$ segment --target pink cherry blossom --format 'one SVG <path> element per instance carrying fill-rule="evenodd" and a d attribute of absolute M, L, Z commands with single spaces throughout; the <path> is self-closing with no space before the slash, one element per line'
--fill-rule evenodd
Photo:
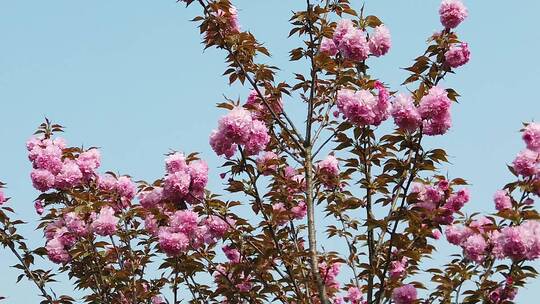
<path fill-rule="evenodd" d="M 407 284 L 393 290 L 392 295 L 392 300 L 393 300 L 395 304 L 412 304 L 417 298 L 417 293 L 416 289 L 413 285 Z"/>
<path fill-rule="evenodd" d="M 375 29 L 369 40 L 369 49 L 372 55 L 379 57 L 387 54 L 391 46 L 391 37 L 390 32 L 385 25 L 378 25 Z"/>
<path fill-rule="evenodd" d="M 338 49 L 334 41 L 331 39 L 325 37 L 321 40 L 320 51 L 321 53 L 326 54 L 330 56 L 334 56 L 338 53 Z"/>
<path fill-rule="evenodd" d="M 464 4 L 459 0 L 443 0 L 440 7 L 439 12 L 440 16 L 440 20 L 443 26 L 447 28 L 454 28 L 458 26 L 463 20 L 467 18 L 468 14 L 468 11 Z"/>
<path fill-rule="evenodd" d="M 538 152 L 540 153 L 540 124 L 538 123 L 531 123 L 526 126 L 522 135 L 522 137 L 525 142 L 527 146 L 527 149 Z"/>
<path fill-rule="evenodd" d="M 418 129 L 421 124 L 422 119 L 410 95 L 398 94 L 392 103 L 391 114 L 394 119 L 395 124 L 400 128 L 409 132 L 413 132 Z"/>
<path fill-rule="evenodd" d="M 455 68 L 465 65 L 470 59 L 470 51 L 467 43 L 462 43 L 460 44 L 455 44 L 451 45 L 448 51 L 444 54 L 445 58 L 445 61 L 450 67 Z"/>
<path fill-rule="evenodd" d="M 119 219 L 115 215 L 114 209 L 108 206 L 103 206 L 97 216 L 96 216 L 91 225 L 94 232 L 99 235 L 104 236 L 111 236 L 116 232 L 117 226 Z"/>

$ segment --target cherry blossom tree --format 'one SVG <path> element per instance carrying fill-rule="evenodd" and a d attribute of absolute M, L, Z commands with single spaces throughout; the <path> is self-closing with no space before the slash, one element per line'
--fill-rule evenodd
<path fill-rule="evenodd" d="M 290 61 L 303 61 L 308 72 L 296 72 L 292 81 L 277 81 L 277 67 L 258 62 L 271 54 L 250 32 L 242 31 L 235 6 L 228 0 L 183 0 L 182 4 L 200 6 L 201 14 L 193 19 L 199 26 L 205 48 L 217 48 L 225 54 L 227 80 L 252 88 L 245 100 L 226 100 L 218 105 L 225 113 L 209 136 L 209 145 L 223 161 L 219 176 L 195 153 L 176 151 L 166 155 L 163 177 L 151 182 L 134 180 L 130 175 L 101 170 L 100 149 L 69 146 L 60 135 L 64 127 L 46 120 L 27 142 L 28 158 L 33 168 L 29 178 L 40 193 L 33 204 L 41 219 L 37 227 L 44 232 L 43 246 L 32 250 L 17 230 L 24 222 L 14 218 L 11 201 L 0 190 L 0 243 L 18 259 L 19 281 L 25 277 L 35 284 L 45 303 L 76 303 L 73 296 L 55 294 L 50 285 L 61 272 L 67 274 L 75 289 L 84 291 L 84 303 L 260 303 L 315 304 L 512 303 L 519 289 L 538 274 L 529 262 L 540 258 L 540 217 L 533 204 L 540 194 L 540 123 L 525 123 L 521 131 L 525 146 L 508 167 L 514 178 L 505 185 L 494 186 L 493 214 L 466 214 L 461 210 L 471 197 L 464 178 L 443 176 L 439 172 L 448 162 L 445 150 L 425 146 L 425 137 L 443 138 L 452 125 L 451 111 L 460 96 L 455 89 L 445 87 L 444 80 L 470 61 L 469 45 L 458 38 L 457 28 L 468 16 L 467 8 L 458 0 L 443 0 L 439 10 L 441 30 L 428 38 L 426 51 L 415 59 L 401 88 L 389 88 L 382 76 L 372 74 L 367 64 L 383 59 L 392 47 L 390 30 L 377 16 L 367 14 L 367 9 L 354 10 L 348 0 L 306 0 L 305 10 L 292 12 L 290 36 L 298 36 L 303 43 L 290 51 Z M 448 242 L 462 249 L 462 254 L 450 256 L 447 261 L 437 261 L 439 268 L 425 268 L 426 262 L 432 257 L 443 234 Z M 305 104 L 305 122 L 298 126 L 287 111 L 287 102 Z M 220 178 L 226 187 L 216 194 L 207 189 L 208 178 Z M 45 257 L 56 266 L 49 269 L 38 268 L 36 258 Z M 325 244 L 331 237 L 342 241 L 344 248 L 328 248 Z"/>

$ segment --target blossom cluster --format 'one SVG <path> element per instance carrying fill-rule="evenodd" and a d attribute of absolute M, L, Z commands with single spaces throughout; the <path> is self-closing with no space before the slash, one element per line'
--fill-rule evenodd
<path fill-rule="evenodd" d="M 369 38 L 364 30 L 356 28 L 352 20 L 346 19 L 342 19 L 338 21 L 332 38 L 323 38 L 321 42 L 320 52 L 332 56 L 339 54 L 344 58 L 356 62 L 366 60 L 370 54 L 377 57 L 385 55 L 389 50 L 391 46 L 391 37 L 388 28 L 384 25 L 377 26 Z"/>
<path fill-rule="evenodd" d="M 510 258 L 514 261 L 533 260 L 540 258 L 540 222 L 535 220 L 529 220 L 498 228 L 494 220 L 486 217 L 482 217 L 463 225 L 451 225 L 446 228 L 446 235 L 448 242 L 461 247 L 468 258 L 476 262 L 481 262 L 489 254 L 498 259 Z M 525 142 L 527 149 L 519 153 L 513 163 L 513 169 L 517 174 L 533 181 L 538 178 L 539 161 L 537 141 L 540 137 L 540 129 L 538 124 L 532 123 L 524 128 L 522 137 Z M 507 189 L 495 191 L 493 198 L 495 208 L 500 214 L 521 206 L 527 206 L 533 203 L 532 199 L 528 198 L 522 202 L 515 202 L 511 194 Z M 503 290 L 498 290 L 493 296 L 500 297 L 508 292 Z"/>
<path fill-rule="evenodd" d="M 464 4 L 459 0 L 443 0 L 440 7 L 439 12 L 441 22 L 444 27 L 449 29 L 451 28 L 455 28 L 468 17 L 468 11 Z"/>
<path fill-rule="evenodd" d="M 451 126 L 451 116 L 450 109 L 452 103 L 446 91 L 440 87 L 436 86 L 430 89 L 427 95 L 423 96 L 418 106 L 415 106 L 414 102 L 410 96 L 406 95 L 398 95 L 393 102 L 391 112 L 394 121 L 399 128 L 411 132 L 416 131 L 421 125 L 424 134 L 429 135 L 441 135 L 446 133 Z"/>
<path fill-rule="evenodd" d="M 264 122 L 253 118 L 250 112 L 244 108 L 240 107 L 236 107 L 218 121 L 218 129 L 213 131 L 210 137 L 210 144 L 213 150 L 219 155 L 223 155 L 228 158 L 232 157 L 236 151 L 237 146 L 243 146 L 247 155 L 253 155 L 257 154 L 265 149 L 270 140 L 267 127 Z"/>
<path fill-rule="evenodd" d="M 529 123 L 524 130 L 522 136 L 527 148 L 518 153 L 512 164 L 512 166 L 516 174 L 526 179 L 536 180 L 536 181 L 540 182 L 540 124 L 536 123 Z M 540 194 L 540 189 L 536 189 L 537 194 Z"/>
<path fill-rule="evenodd" d="M 45 229 L 45 236 L 47 240 L 46 247 L 48 258 L 55 263 L 66 263 L 70 261 L 71 257 L 69 251 L 80 239 L 88 236 L 92 233 L 102 236 L 111 236 L 115 234 L 119 219 L 115 214 L 114 209 L 108 206 L 103 206 L 98 214 L 91 212 L 85 219 L 85 215 L 74 212 L 65 213 L 63 216 L 48 224 Z"/>
<path fill-rule="evenodd" d="M 99 150 L 93 148 L 78 154 L 75 159 L 66 157 L 63 157 L 63 151 L 66 147 L 65 141 L 61 138 L 52 139 L 48 138 L 32 137 L 26 144 L 29 159 L 32 163 L 33 169 L 31 173 L 31 177 L 33 185 L 37 190 L 44 192 L 53 189 L 63 190 L 78 186 L 85 181 L 92 179 L 95 175 L 95 171 L 100 165 L 100 155 Z"/>
<path fill-rule="evenodd" d="M 204 244 L 208 244 L 215 243 L 217 239 L 221 238 L 225 232 L 229 230 L 232 222 L 228 222 L 216 216 L 210 216 L 203 219 L 195 212 L 188 210 L 179 210 L 168 216 L 168 225 L 157 228 L 157 236 L 159 240 L 160 249 L 167 254 L 172 256 L 187 252 L 191 248 L 196 249 L 200 247 Z M 149 225 L 147 220 L 147 230 L 156 231 L 155 224 Z"/>
<path fill-rule="evenodd" d="M 230 219 L 225 220 L 214 215 L 204 217 L 192 210 L 187 210 L 184 201 L 193 204 L 199 203 L 204 197 L 204 191 L 208 181 L 208 166 L 204 160 L 188 160 L 181 152 L 176 152 L 167 156 L 165 163 L 166 176 L 160 181 L 161 186 L 149 186 L 143 189 L 138 195 L 141 207 L 146 210 L 145 229 L 158 239 L 160 249 L 165 253 L 172 256 L 187 252 L 190 249 L 196 249 L 205 244 L 212 244 L 222 237 L 224 233 L 234 226 L 234 221 Z"/>
<path fill-rule="evenodd" d="M 415 195 L 415 207 L 425 211 L 427 215 L 434 215 L 434 221 L 445 226 L 454 222 L 454 214 L 460 211 L 463 207 L 470 199 L 469 189 L 465 188 L 452 192 L 449 181 L 445 180 L 440 180 L 433 186 L 420 183 L 413 183 L 411 193 Z"/>
<path fill-rule="evenodd" d="M 378 126 L 389 117 L 389 108 L 390 110 L 389 96 L 388 92 L 384 86 L 378 82 L 376 82 L 375 87 L 378 91 L 378 96 L 376 96 L 368 90 L 363 89 L 358 91 L 354 91 L 349 89 L 342 89 L 338 91 L 337 98 L 337 105 L 339 112 L 343 114 L 344 118 L 356 125 L 361 126 L 365 126 L 369 125 Z"/>
<path fill-rule="evenodd" d="M 102 193 L 104 195 L 103 199 L 109 203 L 117 209 L 124 209 L 132 205 L 132 201 L 135 197 L 137 190 L 135 185 L 129 176 L 121 176 L 117 177 L 110 174 L 105 174 L 103 175 L 97 175 L 97 184 L 98 188 Z"/>

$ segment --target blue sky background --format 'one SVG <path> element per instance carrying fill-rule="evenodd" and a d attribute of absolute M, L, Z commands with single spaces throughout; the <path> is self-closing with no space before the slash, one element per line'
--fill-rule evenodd
<path fill-rule="evenodd" d="M 163 154 L 172 149 L 201 152 L 212 168 L 210 188 L 220 190 L 219 167 L 221 162 L 208 147 L 208 135 L 223 112 L 213 107 L 223 96 L 245 98 L 249 90 L 238 86 L 229 87 L 225 78 L 220 76 L 224 70 L 223 54 L 214 50 L 203 51 L 196 24 L 188 21 L 200 11 L 196 6 L 186 9 L 172 1 L 115 0 L 73 1 L 0 0 L 0 136 L 2 143 L 0 162 L 0 179 L 8 183 L 7 193 L 19 216 L 31 222 L 23 231 L 41 242 L 39 233 L 34 230 L 36 218 L 31 203 L 38 193 L 31 187 L 24 143 L 45 116 L 67 127 L 65 136 L 70 144 L 102 147 L 103 169 L 129 173 L 137 179 L 153 180 L 163 174 Z M 458 29 L 462 39 L 469 42 L 472 52 L 472 62 L 442 84 L 455 89 L 463 96 L 453 110 L 454 125 L 448 135 L 433 139 L 430 144 L 446 148 L 453 162 L 442 172 L 453 177 L 462 176 L 471 182 L 472 200 L 467 210 L 493 211 L 492 193 L 511 179 L 505 167 L 523 146 L 518 132 L 522 122 L 540 118 L 536 89 L 540 79 L 540 65 L 537 60 L 540 49 L 540 36 L 537 12 L 540 8 L 540 2 L 521 0 L 509 2 L 467 1 L 471 17 Z M 373 74 L 397 89 L 407 74 L 398 67 L 405 67 L 425 49 L 425 38 L 440 28 L 437 12 L 439 0 L 367 0 L 366 11 L 379 16 L 392 31 L 393 47 L 388 56 L 372 62 Z M 252 31 L 272 52 L 271 62 L 283 68 L 279 79 L 290 79 L 292 74 L 287 53 L 294 45 L 288 38 L 290 11 L 304 6 L 304 1 L 285 1 L 237 0 L 242 28 Z M 8 303 L 38 303 L 37 292 L 28 282 L 14 283 L 19 272 L 6 268 L 16 261 L 5 251 L 0 251 L 0 294 L 9 298 Z M 540 283 L 536 282 L 519 292 L 518 303 L 535 303 Z M 304 117 L 293 99 L 285 99 L 285 105 L 293 109 L 292 116 L 301 121 Z M 441 240 L 443 254 L 456 252 Z M 69 284 L 58 283 L 59 290 L 69 291 Z M 352 1 L 357 9 L 361 6 L 361 1 Z M 434 260 L 440 265 L 446 260 Z"/>

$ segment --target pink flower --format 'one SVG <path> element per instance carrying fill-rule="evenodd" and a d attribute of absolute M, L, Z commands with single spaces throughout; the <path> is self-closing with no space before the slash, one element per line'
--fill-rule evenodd
<path fill-rule="evenodd" d="M 187 165 L 185 158 L 183 154 L 179 152 L 170 155 L 166 158 L 165 165 L 167 173 L 171 174 L 177 172 L 186 170 L 188 166 Z"/>
<path fill-rule="evenodd" d="M 122 176 L 118 178 L 116 185 L 116 189 L 119 195 L 124 199 L 128 201 L 131 201 L 135 196 L 137 190 L 136 189 L 135 185 L 132 181 L 128 176 Z"/>
<path fill-rule="evenodd" d="M 440 16 L 440 20 L 442 24 L 445 28 L 456 28 L 463 20 L 467 18 L 468 14 L 467 8 L 464 5 L 460 0 L 443 0 L 440 7 L 439 12 Z"/>
<path fill-rule="evenodd" d="M 395 279 L 400 277 L 404 275 L 406 273 L 408 265 L 408 257 L 404 257 L 400 259 L 402 260 L 396 260 L 391 262 L 390 267 L 390 272 L 389 270 L 390 277 Z"/>
<path fill-rule="evenodd" d="M 344 58 L 357 62 L 362 61 L 368 58 L 369 52 L 369 47 L 367 39 L 365 34 L 362 30 L 354 28 L 346 34 L 338 45 L 340 51 Z"/>
<path fill-rule="evenodd" d="M 158 223 L 154 216 L 155 215 L 150 214 L 145 217 L 145 228 L 150 234 L 155 235 L 157 234 L 158 230 Z"/>
<path fill-rule="evenodd" d="M 111 192 L 115 190 L 116 188 L 117 179 L 113 176 L 108 174 L 101 176 L 98 177 L 98 188 L 102 191 L 107 192 Z"/>
<path fill-rule="evenodd" d="M 294 218 L 298 220 L 300 220 L 304 218 L 307 214 L 307 205 L 302 201 L 296 206 L 291 208 L 291 213 L 292 213 Z"/>
<path fill-rule="evenodd" d="M 344 301 L 342 297 L 338 296 L 333 296 L 331 300 L 332 304 L 344 304 Z M 294 304 L 296 303 L 292 303 L 290 304 Z"/>
<path fill-rule="evenodd" d="M 77 236 L 82 236 L 86 235 L 87 231 L 87 227 L 85 222 L 74 212 L 70 212 L 64 215 L 64 217 L 65 225 L 69 231 Z"/>
<path fill-rule="evenodd" d="M 409 284 L 407 284 L 393 290 L 392 295 L 392 300 L 393 300 L 395 304 L 410 304 L 414 302 L 417 298 L 417 292 L 414 286 Z"/>
<path fill-rule="evenodd" d="M 189 163 L 189 171 L 191 179 L 191 186 L 192 190 L 199 191 L 203 191 L 206 186 L 208 182 L 208 171 L 209 171 L 207 163 L 203 160 L 197 160 Z"/>
<path fill-rule="evenodd" d="M 229 224 L 220 218 L 216 216 L 208 216 L 204 222 L 207 227 L 209 228 L 209 232 L 211 233 L 213 238 L 221 238 L 229 229 Z M 229 222 L 231 225 L 233 224 Z"/>
<path fill-rule="evenodd" d="M 237 143 L 243 143 L 249 140 L 251 126 L 253 121 L 252 120 L 251 113 L 247 110 L 241 107 L 237 107 L 228 112 L 229 113 L 221 118 L 218 123 L 218 128 L 220 132 L 225 137 L 232 142 Z"/>
<path fill-rule="evenodd" d="M 396 96 L 392 105 L 391 114 L 394 119 L 395 124 L 400 128 L 405 130 L 409 132 L 413 132 L 418 129 L 421 124 L 422 119 L 410 95 L 400 94 Z"/>
<path fill-rule="evenodd" d="M 218 17 L 223 18 L 225 25 L 225 30 L 226 34 L 235 34 L 239 32 L 240 32 L 240 26 L 238 20 L 238 12 L 235 6 L 231 5 L 230 5 L 227 11 L 223 11 L 222 9 L 218 9 L 216 13 L 214 15 Z"/>
<path fill-rule="evenodd" d="M 469 62 L 470 56 L 470 51 L 467 43 L 463 43 L 459 44 L 453 44 L 445 54 L 444 53 L 446 63 L 451 67 L 454 68 L 464 65 Z"/>
<path fill-rule="evenodd" d="M 538 152 L 540 153 L 540 124 L 538 123 L 531 123 L 529 124 L 528 124 L 523 133 L 522 137 L 525 142 L 527 146 L 527 149 Z"/>
<path fill-rule="evenodd" d="M 464 226 L 456 225 L 451 225 L 446 227 L 445 232 L 447 240 L 452 244 L 457 245 L 461 245 L 462 242 L 471 235 L 473 234 L 473 231 L 469 228 Z"/>
<path fill-rule="evenodd" d="M 252 155 L 257 154 L 265 148 L 270 139 L 266 125 L 261 121 L 252 119 L 251 113 L 247 110 L 241 107 L 236 107 L 218 121 L 218 130 L 213 131 L 210 137 L 210 144 L 215 152 L 219 155 L 224 155 L 227 157 L 232 157 L 236 150 L 236 145 L 244 145 L 247 154 Z"/>
<path fill-rule="evenodd" d="M 331 39 L 325 37 L 321 40 L 320 51 L 321 53 L 326 54 L 330 56 L 335 56 L 338 52 L 337 46 L 336 46 L 335 42 Z"/>
<path fill-rule="evenodd" d="M 473 234 L 464 240 L 461 245 L 463 248 L 466 256 L 470 259 L 478 263 L 484 259 L 484 255 L 488 244 L 484 238 L 481 234 Z"/>
<path fill-rule="evenodd" d="M 252 113 L 252 118 L 255 120 L 259 120 L 263 121 L 268 118 L 272 117 L 272 114 L 265 102 L 261 99 L 257 90 L 251 90 L 245 105 Z M 283 104 L 281 99 L 276 100 L 276 99 L 269 95 L 265 96 L 265 100 L 269 105 L 273 112 L 278 115 L 283 112 Z"/>
<path fill-rule="evenodd" d="M 62 166 L 62 159 L 61 161 L 62 153 L 62 149 L 56 146 L 50 143 L 43 148 L 39 147 L 34 147 L 30 154 L 36 153 L 35 160 L 34 158 L 33 165 L 35 169 L 41 169 L 49 171 L 53 174 L 57 174 L 61 170 Z"/>
<path fill-rule="evenodd" d="M 344 116 L 350 122 L 359 126 L 372 125 L 378 125 L 387 118 L 388 111 L 387 104 L 380 102 L 370 91 L 362 90 L 356 92 L 346 89 L 342 89 L 338 91 L 337 102 L 338 109 Z"/>
<path fill-rule="evenodd" d="M 117 227 L 116 227 L 119 220 L 115 215 L 114 211 L 110 206 L 105 206 L 101 208 L 100 212 L 94 220 L 91 225 L 94 232 L 99 235 L 104 236 L 109 236 L 113 235 L 116 231 Z"/>
<path fill-rule="evenodd" d="M 255 155 L 264 150 L 270 141 L 270 137 L 268 133 L 268 130 L 263 121 L 256 120 L 252 123 L 250 131 L 249 138 L 244 144 L 245 146 L 245 150 L 248 155 Z"/>
<path fill-rule="evenodd" d="M 451 195 L 448 199 L 444 207 L 451 211 L 456 212 L 458 211 L 469 201 L 470 197 L 469 190 L 467 189 L 462 189 L 457 192 Z"/>
<path fill-rule="evenodd" d="M 46 192 L 47 191 L 53 187 L 55 183 L 55 178 L 53 174 L 47 170 L 41 169 L 34 169 L 31 173 L 31 178 L 34 188 L 42 192 Z"/>
<path fill-rule="evenodd" d="M 356 287 L 350 287 L 347 291 L 347 295 L 345 298 L 345 300 L 353 304 L 361 304 L 363 297 L 361 291 Z"/>
<path fill-rule="evenodd" d="M 342 19 L 337 22 L 337 23 L 333 36 L 333 40 L 336 46 L 339 46 L 346 35 L 351 32 L 354 31 L 354 25 L 352 21 L 353 20 L 346 19 Z"/>
<path fill-rule="evenodd" d="M 473 220 L 469 225 L 470 229 L 471 228 L 477 229 L 480 233 L 484 233 L 489 229 L 486 229 L 493 225 L 493 221 L 490 219 L 484 216 L 482 216 L 477 219 Z"/>
<path fill-rule="evenodd" d="M 507 257 L 516 261 L 519 260 L 534 260 L 540 258 L 540 222 L 532 220 L 528 220 L 517 226 L 512 226 L 503 228 L 500 233 L 494 233 L 491 240 L 497 252 L 496 256 L 500 258 Z"/>
<path fill-rule="evenodd" d="M 65 250 L 64 246 L 61 241 L 57 238 L 54 238 L 47 242 L 46 246 L 47 254 L 50 260 L 55 263 L 59 264 L 63 264 L 68 262 L 70 260 L 70 256 L 68 252 Z"/>
<path fill-rule="evenodd" d="M 194 233 L 197 228 L 199 220 L 198 214 L 192 211 L 188 210 L 181 210 L 175 212 L 169 219 L 169 224 L 171 231 L 176 232 L 183 232 L 186 236 L 190 236 Z"/>
<path fill-rule="evenodd" d="M 513 208 L 512 207 L 512 202 L 506 190 L 499 190 L 495 192 L 493 199 L 495 203 L 495 208 L 499 211 L 500 211 Z"/>
<path fill-rule="evenodd" d="M 163 197 L 163 190 L 161 187 L 157 187 L 153 189 L 141 192 L 138 197 L 141 205 L 144 208 L 149 209 L 154 207 L 160 203 Z"/>
<path fill-rule="evenodd" d="M 42 215 L 44 211 L 44 208 L 41 200 L 36 200 L 34 203 L 34 207 L 36 212 L 38 215 Z"/>
<path fill-rule="evenodd" d="M 442 235 L 440 231 L 436 229 L 432 231 L 432 237 L 437 240 L 439 240 Z"/>
<path fill-rule="evenodd" d="M 0 206 L 3 205 L 6 201 L 5 195 L 3 191 L 0 188 Z"/>
<path fill-rule="evenodd" d="M 238 250 L 228 245 L 224 245 L 222 248 L 223 251 L 226 256 L 230 262 L 234 264 L 239 263 L 240 263 L 240 257 L 241 259 L 240 253 Z"/>
<path fill-rule="evenodd" d="M 337 280 L 337 276 L 338 276 L 340 272 L 340 268 L 341 264 L 339 263 L 333 263 L 330 267 L 325 263 L 327 262 L 323 262 L 319 264 L 319 272 L 324 281 L 325 285 L 329 288 L 339 288 L 339 281 Z"/>
<path fill-rule="evenodd" d="M 176 255 L 182 252 L 186 251 L 189 245 L 189 239 L 184 233 L 180 232 L 171 232 L 165 228 L 161 228 L 158 234 L 159 244 L 162 251 L 169 255 Z"/>
<path fill-rule="evenodd" d="M 257 166 L 262 173 L 262 174 L 266 176 L 271 174 L 275 172 L 277 168 L 278 156 L 278 155 L 273 152 L 264 152 L 258 157 L 257 162 Z"/>
<path fill-rule="evenodd" d="M 252 288 L 252 284 L 249 277 L 247 278 L 242 280 L 241 283 L 236 284 L 236 286 L 240 292 L 249 292 Z"/>
<path fill-rule="evenodd" d="M 321 160 L 317 165 L 317 169 L 319 176 L 323 183 L 327 187 L 331 187 L 336 185 L 339 177 L 339 171 L 338 162 L 337 158 L 333 155 L 328 155 L 325 159 Z"/>
<path fill-rule="evenodd" d="M 95 174 L 95 170 L 100 166 L 101 157 L 100 153 L 98 149 L 91 149 L 80 154 L 76 161 L 79 168 L 83 175 L 87 177 L 91 176 Z"/>
<path fill-rule="evenodd" d="M 60 189 L 66 189 L 71 188 L 77 186 L 82 182 L 83 174 L 80 169 L 78 165 L 73 161 L 69 160 L 65 160 L 62 168 L 60 172 L 56 175 L 55 182 L 55 188 Z"/>
<path fill-rule="evenodd" d="M 391 46 L 391 38 L 390 33 L 388 29 L 385 25 L 378 25 L 375 29 L 372 35 L 369 40 L 369 50 L 373 55 L 378 57 L 386 54 L 389 50 Z"/>
<path fill-rule="evenodd" d="M 151 298 L 152 304 L 165 304 L 165 302 L 161 296 L 160 295 L 156 295 Z"/>
<path fill-rule="evenodd" d="M 177 172 L 168 174 L 164 180 L 164 188 L 163 192 L 165 196 L 171 199 L 181 199 L 185 197 L 189 193 L 189 189 L 191 181 L 191 177 L 189 173 L 184 171 L 179 171 Z"/>
<path fill-rule="evenodd" d="M 225 135 L 217 130 L 213 130 L 210 136 L 210 140 L 209 142 L 212 148 L 217 155 L 223 155 L 228 158 L 232 157 L 236 151 L 237 147 L 233 142 L 228 139 Z"/>
<path fill-rule="evenodd" d="M 446 90 L 439 87 L 434 87 L 429 90 L 429 93 L 422 98 L 418 109 L 421 116 L 424 121 L 424 134 L 429 135 L 442 135 L 450 128 L 451 124 L 450 110 L 451 100 L 448 98 Z"/>
<path fill-rule="evenodd" d="M 514 170 L 518 175 L 522 175 L 524 177 L 528 177 L 536 175 L 540 171 L 539 167 L 540 157 L 540 153 L 527 149 L 525 149 L 518 154 L 512 164 Z"/>

